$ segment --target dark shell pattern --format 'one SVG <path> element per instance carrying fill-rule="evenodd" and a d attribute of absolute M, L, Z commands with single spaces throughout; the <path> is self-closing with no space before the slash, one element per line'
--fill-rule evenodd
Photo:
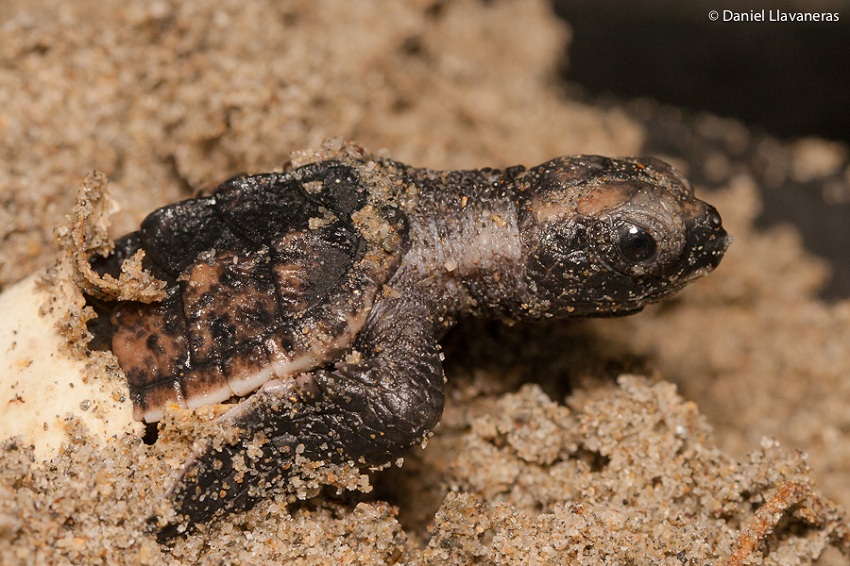
<path fill-rule="evenodd" d="M 111 312 L 115 329 L 111 345 L 129 382 L 137 420 L 158 421 L 168 402 L 192 409 L 250 393 L 272 379 L 289 377 L 319 366 L 341 355 L 362 327 L 377 292 L 399 264 L 406 241 L 406 223 L 396 210 L 381 210 L 367 205 L 366 187 L 355 180 L 351 167 L 324 164 L 302 169 L 293 174 L 270 174 L 238 177 L 220 185 L 213 196 L 193 199 L 160 209 L 146 218 L 139 231 L 119 240 L 111 264 L 144 248 L 149 269 L 169 284 L 166 300 L 156 304 L 122 303 Z M 381 237 L 368 239 L 357 220 L 363 217 L 386 226 Z M 313 184 L 312 194 L 304 188 Z"/>

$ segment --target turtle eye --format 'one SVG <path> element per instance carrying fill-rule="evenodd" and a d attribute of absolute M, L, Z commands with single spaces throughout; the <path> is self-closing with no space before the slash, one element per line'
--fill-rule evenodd
<path fill-rule="evenodd" d="M 618 243 L 619 250 L 623 258 L 630 263 L 639 263 L 644 262 L 653 258 L 657 251 L 657 244 L 655 240 L 648 230 L 638 225 L 629 223 L 622 223 L 617 227 Z"/>

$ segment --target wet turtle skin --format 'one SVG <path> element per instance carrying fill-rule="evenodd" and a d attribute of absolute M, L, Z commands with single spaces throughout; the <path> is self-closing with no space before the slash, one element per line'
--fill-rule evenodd
<path fill-rule="evenodd" d="M 112 256 L 91 260 L 98 272 L 117 274 L 123 260 L 144 249 L 146 269 L 168 284 L 166 298 L 158 303 L 121 302 L 111 305 L 111 346 L 129 382 L 137 420 L 157 421 L 169 402 L 192 408 L 248 394 L 220 419 L 233 433 L 227 442 L 208 445 L 192 456 L 168 493 L 182 522 L 160 532 L 162 541 L 227 512 L 248 508 L 297 470 L 296 454 L 307 460 L 378 467 L 394 461 L 411 445 L 421 442 L 440 419 L 444 402 L 444 379 L 438 340 L 460 317 L 474 315 L 506 320 L 627 315 L 669 295 L 717 266 L 730 242 L 715 208 L 695 198 L 688 182 L 668 164 L 654 159 L 613 159 L 597 156 L 560 157 L 533 168 L 433 171 L 366 156 L 313 163 L 287 172 L 236 177 L 220 185 L 212 195 L 168 205 L 146 217 L 139 230 L 118 240 Z"/>

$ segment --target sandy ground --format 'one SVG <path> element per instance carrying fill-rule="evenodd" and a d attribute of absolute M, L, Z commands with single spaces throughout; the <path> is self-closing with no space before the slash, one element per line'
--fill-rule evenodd
<path fill-rule="evenodd" d="M 165 548 L 145 531 L 145 518 L 163 506 L 164 485 L 191 442 L 192 426 L 169 419 L 157 444 L 147 445 L 136 435 L 101 438 L 69 419 L 65 447 L 42 466 L 24 441 L 5 441 L 0 468 L 0 561 L 4 564 L 340 563 L 671 564 L 844 564 L 850 549 L 843 509 L 850 505 L 850 302 L 824 303 L 816 297 L 827 273 L 823 263 L 805 253 L 793 228 L 758 231 L 752 225 L 760 206 L 756 185 L 769 170 L 780 188 L 782 175 L 803 175 L 815 181 L 848 171 L 846 159 L 825 144 L 756 139 L 741 125 L 708 117 L 690 121 L 652 103 L 597 108 L 566 98 L 556 85 L 556 60 L 569 34 L 540 1 L 374 2 L 321 1 L 195 3 L 7 0 L 0 8 L 0 289 L 56 261 L 52 232 L 72 209 L 77 188 L 92 168 L 104 172 L 121 211 L 111 219 L 113 236 L 129 231 L 154 207 L 188 196 L 236 173 L 280 169 L 291 153 L 337 135 L 412 164 L 440 168 L 536 164 L 559 154 L 637 155 L 648 149 L 646 121 L 667 121 L 716 142 L 714 153 L 666 155 L 699 180 L 712 171 L 710 195 L 736 240 L 719 270 L 672 300 L 629 319 L 505 326 L 469 320 L 445 339 L 449 396 L 444 419 L 425 450 L 413 450 L 402 467 L 371 474 L 368 494 L 328 492 L 291 506 L 272 500 Z M 736 157 L 758 141 L 760 166 Z"/>

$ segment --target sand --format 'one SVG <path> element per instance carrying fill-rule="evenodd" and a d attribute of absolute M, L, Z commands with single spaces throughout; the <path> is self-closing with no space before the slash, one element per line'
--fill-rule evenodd
<path fill-rule="evenodd" d="M 77 189 L 92 168 L 103 172 L 120 211 L 111 218 L 112 237 L 130 230 L 154 207 L 191 196 L 236 173 L 280 170 L 291 154 L 337 136 L 415 165 L 443 168 L 536 164 L 557 155 L 576 153 L 631 155 L 652 151 L 690 173 L 737 240 L 718 270 L 674 299 L 629 319 L 504 326 L 469 320 L 445 339 L 448 400 L 443 420 L 425 449 L 412 449 L 401 467 L 349 479 L 366 493 L 330 490 L 288 507 L 282 496 L 164 547 L 146 530 L 145 518 L 163 510 L 165 486 L 210 412 L 167 419 L 158 442 L 147 446 L 137 434 L 102 435 L 68 418 L 66 444 L 44 464 L 22 439 L 4 441 L 0 466 L 0 561 L 4 564 L 178 564 L 182 563 L 503 564 L 844 564 L 850 555 L 845 509 L 850 503 L 850 302 L 825 303 L 816 295 L 826 276 L 826 264 L 806 253 L 794 228 L 755 229 L 765 169 L 781 189 L 783 173 L 818 180 L 847 169 L 846 156 L 833 163 L 826 144 L 782 142 L 754 135 L 738 123 L 706 116 L 691 118 L 649 102 L 595 106 L 568 98 L 557 84 L 557 60 L 570 32 L 541 1 L 373 2 L 324 1 L 171 3 L 157 2 L 6 0 L 0 7 L 0 290 L 58 261 L 53 232 L 72 210 Z M 673 124 L 672 131 L 717 141 L 713 153 L 657 151 L 648 124 Z M 760 148 L 758 165 L 740 155 L 755 144 Z M 795 169 L 786 167 L 787 155 L 796 156 Z M 684 138 L 670 134 L 668 149 Z"/>

